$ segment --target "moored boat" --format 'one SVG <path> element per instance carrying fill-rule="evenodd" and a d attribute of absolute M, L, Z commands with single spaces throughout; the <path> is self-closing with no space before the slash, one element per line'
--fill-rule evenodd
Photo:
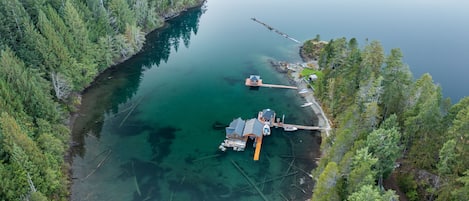
<path fill-rule="evenodd" d="M 297 93 L 302 94 L 304 94 L 309 92 L 309 90 L 307 89 L 302 89 Z"/>
<path fill-rule="evenodd" d="M 284 129 L 284 131 L 294 131 L 298 130 L 298 128 L 294 126 L 285 126 Z"/>
<path fill-rule="evenodd" d="M 263 128 L 263 135 L 265 136 L 266 135 L 270 135 L 271 133 L 270 126 L 267 124 L 265 124 Z"/>
<path fill-rule="evenodd" d="M 314 103 L 310 102 L 308 102 L 303 104 L 302 103 L 301 107 L 305 107 L 310 106 Z"/>

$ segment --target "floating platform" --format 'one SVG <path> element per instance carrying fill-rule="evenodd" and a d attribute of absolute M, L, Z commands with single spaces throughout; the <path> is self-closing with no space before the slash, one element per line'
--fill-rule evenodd
<path fill-rule="evenodd" d="M 310 126 L 290 124 L 284 124 L 284 115 L 281 122 L 279 117 L 276 120 L 276 114 L 274 110 L 269 109 L 265 109 L 258 112 L 257 118 L 253 118 L 248 120 L 244 120 L 240 118 L 237 118 L 232 121 L 226 129 L 226 138 L 219 146 L 220 151 L 225 151 L 229 148 L 231 148 L 235 151 L 243 151 L 245 150 L 248 139 L 253 139 L 254 143 L 253 145 L 255 149 L 253 160 L 257 161 L 260 157 L 261 148 L 263 139 L 263 137 L 271 135 L 271 127 L 281 127 L 286 131 L 307 130 L 321 130 L 325 129 L 315 126 Z"/>

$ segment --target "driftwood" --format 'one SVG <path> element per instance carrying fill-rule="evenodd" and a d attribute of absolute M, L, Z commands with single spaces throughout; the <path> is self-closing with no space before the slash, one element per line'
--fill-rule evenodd
<path fill-rule="evenodd" d="M 311 175 L 311 174 L 304 170 L 294 165 L 291 165 L 294 167 L 307 175 L 312 178 L 314 177 Z M 281 160 L 286 163 L 288 163 L 284 160 Z"/>
<path fill-rule="evenodd" d="M 274 181 L 276 180 L 283 179 L 283 178 L 295 175 L 299 172 L 296 171 L 294 172 L 292 172 L 288 174 L 281 176 L 280 176 L 263 181 L 265 182 L 256 183 L 255 185 L 259 185 Z M 236 191 L 234 192 L 245 191 L 243 190 L 247 190 L 251 187 L 246 187 L 239 189 Z"/>
<path fill-rule="evenodd" d="M 184 182 L 186 177 L 186 176 L 184 175 L 181 180 L 180 183 L 181 186 Z"/>
<path fill-rule="evenodd" d="M 290 164 L 286 172 L 285 171 L 285 175 L 289 173 L 290 171 L 292 166 L 293 166 L 295 159 L 294 157 Z M 286 177 L 283 177 L 280 183 L 284 183 L 283 182 L 285 178 Z"/>
<path fill-rule="evenodd" d="M 109 157 L 111 154 L 112 150 L 109 150 L 108 153 L 105 158 L 100 161 L 97 165 L 96 168 L 91 171 L 87 176 L 82 179 L 82 180 L 86 180 L 86 179 L 97 171 Z"/>
<path fill-rule="evenodd" d="M 119 125 L 119 129 L 120 128 L 130 115 L 134 110 L 140 103 L 143 99 L 143 97 L 138 100 L 137 101 L 133 106 L 131 109 L 124 118 Z"/>
<path fill-rule="evenodd" d="M 196 159 L 195 159 L 191 162 L 196 162 L 208 159 L 219 157 L 221 154 L 215 154 L 213 155 L 206 156 Z"/>
<path fill-rule="evenodd" d="M 132 109 L 133 107 L 133 105 L 130 106 L 112 115 L 112 117 L 115 117 Z"/>
<path fill-rule="evenodd" d="M 278 157 L 284 158 L 288 158 L 303 159 L 311 159 L 305 156 L 304 157 L 300 156 L 296 156 L 286 155 L 281 155 Z"/>
<path fill-rule="evenodd" d="M 169 201 L 173 201 L 174 196 L 174 192 L 171 192 Z"/>
<path fill-rule="evenodd" d="M 139 187 L 136 175 L 133 177 L 133 178 L 136 189 L 138 195 L 141 196 L 141 192 Z"/>
<path fill-rule="evenodd" d="M 137 192 L 139 196 L 141 196 L 141 192 L 139 187 L 137 177 L 135 173 L 134 164 L 133 160 L 132 163 L 132 171 L 134 175 L 134 176 L 133 178 L 136 189 Z"/>
<path fill-rule="evenodd" d="M 265 201 L 268 201 L 267 197 L 265 197 L 265 196 L 261 191 L 254 183 L 246 174 L 232 159 L 231 161 L 232 163 L 238 170 L 246 179 L 251 185 L 251 186 L 255 188 L 255 189 L 259 194 Z"/>
<path fill-rule="evenodd" d="M 282 195 L 284 194 L 280 192 L 279 194 L 285 201 L 289 201 L 289 199 L 284 195 Z"/>
<path fill-rule="evenodd" d="M 292 186 L 298 189 L 304 193 L 305 195 L 306 193 L 306 191 L 298 186 L 293 184 L 290 186 Z"/>
<path fill-rule="evenodd" d="M 103 151 L 102 152 L 95 156 L 95 158 L 91 160 L 93 162 L 94 161 L 102 155 L 109 152 L 111 150 L 109 149 Z"/>

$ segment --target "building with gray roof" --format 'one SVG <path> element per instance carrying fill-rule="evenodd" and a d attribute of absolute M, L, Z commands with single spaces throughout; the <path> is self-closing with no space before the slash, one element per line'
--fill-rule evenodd
<path fill-rule="evenodd" d="M 243 136 L 243 130 L 245 126 L 245 121 L 238 117 L 238 118 L 233 120 L 230 124 L 229 127 L 226 127 L 226 137 L 229 138 L 242 138 Z"/>
<path fill-rule="evenodd" d="M 263 135 L 263 128 L 264 124 L 262 124 L 262 122 L 255 118 L 254 118 L 246 121 L 243 133 L 243 136 L 255 135 L 257 137 L 262 137 Z"/>
<path fill-rule="evenodd" d="M 275 111 L 270 109 L 264 109 L 263 111 L 262 109 L 262 114 L 261 119 L 262 121 L 267 122 L 274 123 L 275 121 Z"/>

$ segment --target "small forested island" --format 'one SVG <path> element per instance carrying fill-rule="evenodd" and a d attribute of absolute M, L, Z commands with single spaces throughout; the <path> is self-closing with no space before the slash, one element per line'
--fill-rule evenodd
<path fill-rule="evenodd" d="M 128 58 L 137 53 L 143 46 L 146 34 L 164 25 L 165 20 L 171 18 L 188 9 L 202 4 L 203 0 L 102 0 L 98 1 L 84 0 L 44 0 L 40 1 L 2 0 L 0 4 L 0 179 L 0 200 L 69 200 L 70 166 L 68 153 L 70 138 L 69 117 L 80 103 L 79 93 L 92 83 L 93 79 L 107 68 Z"/>
<path fill-rule="evenodd" d="M 366 200 L 397 200 L 399 195 L 399 200 L 469 200 L 469 140 L 469 96 L 452 105 L 450 99 L 443 99 L 440 86 L 434 83 L 430 74 L 425 74 L 415 80 L 408 67 L 402 60 L 403 55 L 399 49 L 392 49 L 387 56 L 379 42 L 373 40 L 360 49 L 356 39 L 339 38 L 328 42 L 320 42 L 318 38 L 305 42 L 301 51 L 303 59 L 318 59 L 319 70 L 323 72 L 315 84 L 315 95 L 332 121 L 332 129 L 329 137 L 323 136 L 321 147 L 322 156 L 317 167 L 313 172 L 316 183 L 313 192 L 313 200 L 349 200 L 353 201 Z"/>

